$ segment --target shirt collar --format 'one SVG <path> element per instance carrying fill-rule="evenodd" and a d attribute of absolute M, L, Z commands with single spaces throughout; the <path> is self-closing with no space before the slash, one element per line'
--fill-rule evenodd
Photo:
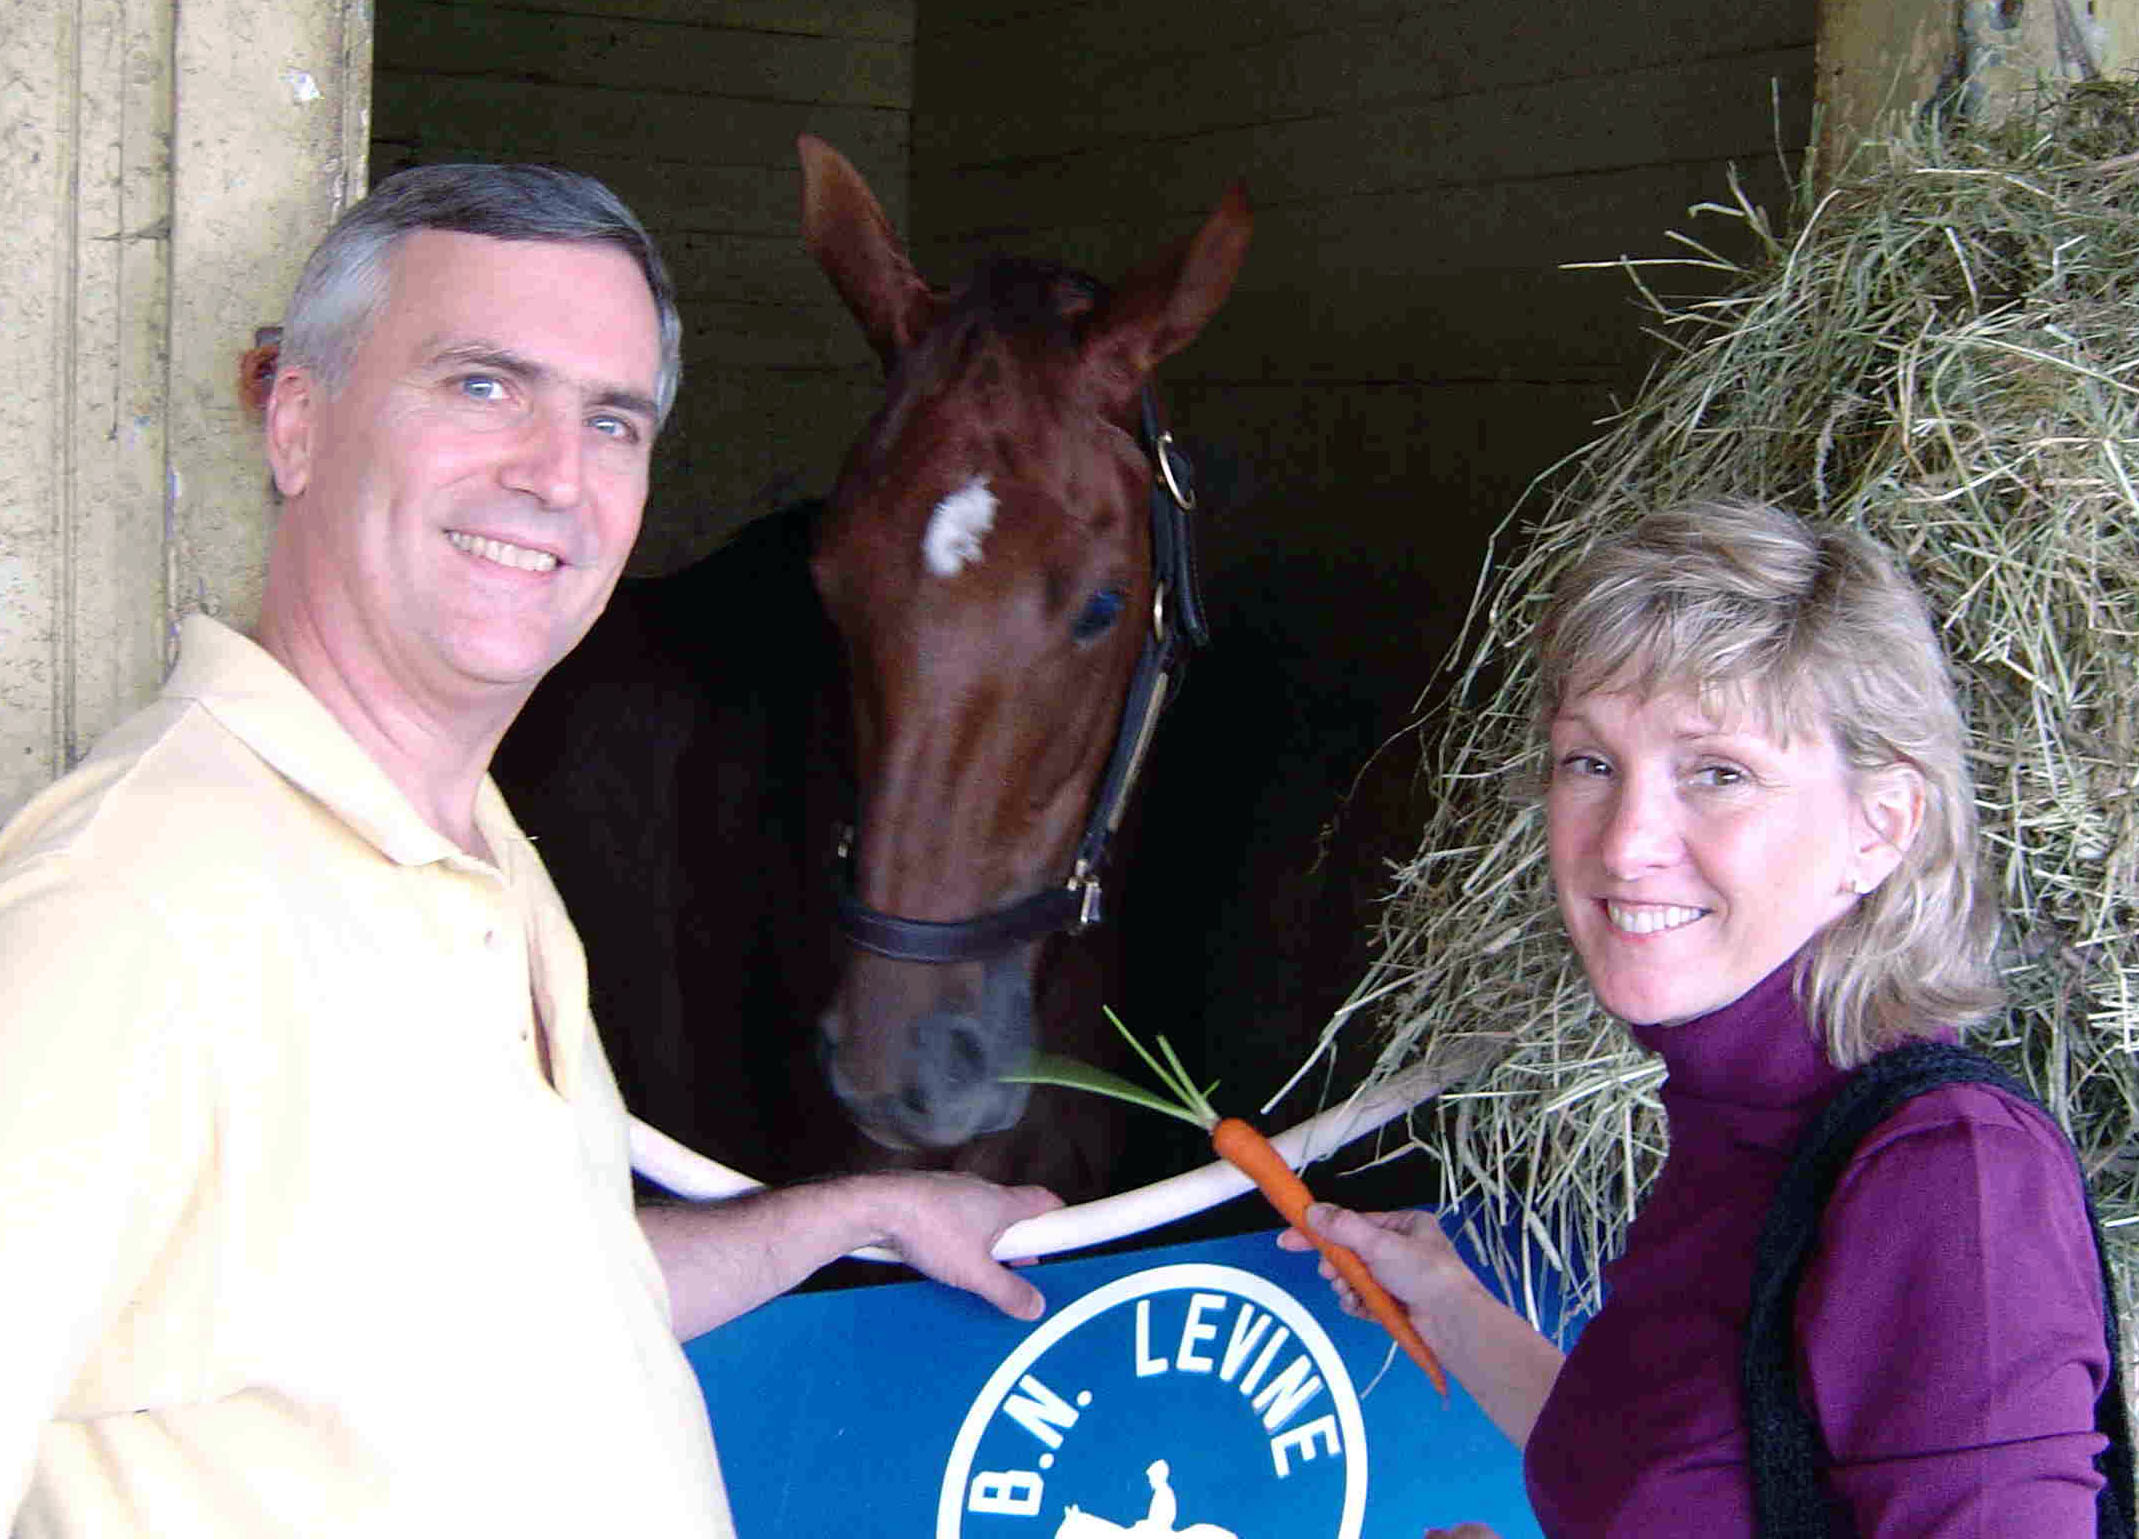
<path fill-rule="evenodd" d="M 1829 1094 L 1843 1075 L 1826 1058 L 1824 1043 L 1809 1024 L 1797 995 L 1797 958 L 1790 959 L 1734 1001 L 1706 1015 L 1674 1026 L 1632 1026 L 1632 1034 L 1640 1044 L 1663 1055 L 1669 1071 L 1663 1093 L 1667 1105 L 1684 1098 L 1749 1107 L 1784 1108 L 1800 1106 Z"/>
<path fill-rule="evenodd" d="M 491 870 L 429 825 L 385 772 L 303 684 L 257 643 L 206 615 L 194 613 L 182 620 L 179 660 L 162 694 L 196 703 L 299 790 L 312 797 L 360 837 L 400 865 L 444 862 L 474 870 Z M 487 775 L 475 800 L 475 826 L 503 865 L 507 847 L 525 840 Z"/>

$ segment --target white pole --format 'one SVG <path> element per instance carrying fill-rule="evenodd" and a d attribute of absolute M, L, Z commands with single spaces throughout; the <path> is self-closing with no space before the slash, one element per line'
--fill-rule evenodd
<path fill-rule="evenodd" d="M 1201 1212 L 1250 1190 L 1252 1182 L 1228 1163 L 1219 1161 L 1127 1192 L 1046 1213 L 1009 1228 L 994 1249 L 999 1260 L 1031 1259 L 1090 1247 L 1133 1235 Z M 1419 1069 L 1352 1098 L 1280 1134 L 1272 1140 L 1287 1162 L 1296 1169 L 1382 1127 L 1445 1086 L 1446 1075 L 1437 1069 Z M 763 1184 L 699 1154 L 634 1117 L 629 1128 L 632 1166 L 640 1175 L 682 1198 L 717 1201 L 759 1189 Z M 888 1261 L 901 1259 L 873 1246 L 855 1253 L 859 1258 Z"/>

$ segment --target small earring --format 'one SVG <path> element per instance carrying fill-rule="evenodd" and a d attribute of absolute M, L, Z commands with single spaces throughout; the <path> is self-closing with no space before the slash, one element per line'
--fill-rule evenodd
<path fill-rule="evenodd" d="M 1848 891 L 1853 895 L 1862 897 L 1868 890 L 1860 877 L 1853 874 L 1848 881 Z"/>

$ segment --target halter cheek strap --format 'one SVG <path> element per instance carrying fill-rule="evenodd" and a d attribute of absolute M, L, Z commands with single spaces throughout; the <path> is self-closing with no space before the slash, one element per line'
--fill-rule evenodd
<path fill-rule="evenodd" d="M 895 960 L 929 963 L 977 962 L 1056 932 L 1077 933 L 1104 920 L 1102 874 L 1110 842 L 1120 825 L 1161 713 L 1184 673 L 1191 650 L 1209 644 L 1189 516 L 1196 506 L 1191 463 L 1159 424 L 1155 396 L 1147 384 L 1141 400 L 1143 446 L 1154 462 L 1149 511 L 1154 584 L 1152 618 L 1127 695 L 1114 746 L 1067 880 L 997 910 L 959 921 L 920 921 L 887 914 L 864 905 L 855 894 L 852 830 L 841 839 L 835 871 L 837 925 L 856 946 Z"/>

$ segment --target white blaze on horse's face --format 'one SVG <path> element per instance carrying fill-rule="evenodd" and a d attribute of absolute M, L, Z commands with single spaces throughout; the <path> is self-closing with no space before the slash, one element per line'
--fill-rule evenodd
<path fill-rule="evenodd" d="M 982 559 L 984 538 L 992 527 L 998 502 L 988 488 L 986 476 L 974 476 L 964 487 L 941 500 L 932 514 L 923 538 L 923 554 L 928 570 L 938 577 L 952 577 L 969 564 L 976 564 Z"/>

